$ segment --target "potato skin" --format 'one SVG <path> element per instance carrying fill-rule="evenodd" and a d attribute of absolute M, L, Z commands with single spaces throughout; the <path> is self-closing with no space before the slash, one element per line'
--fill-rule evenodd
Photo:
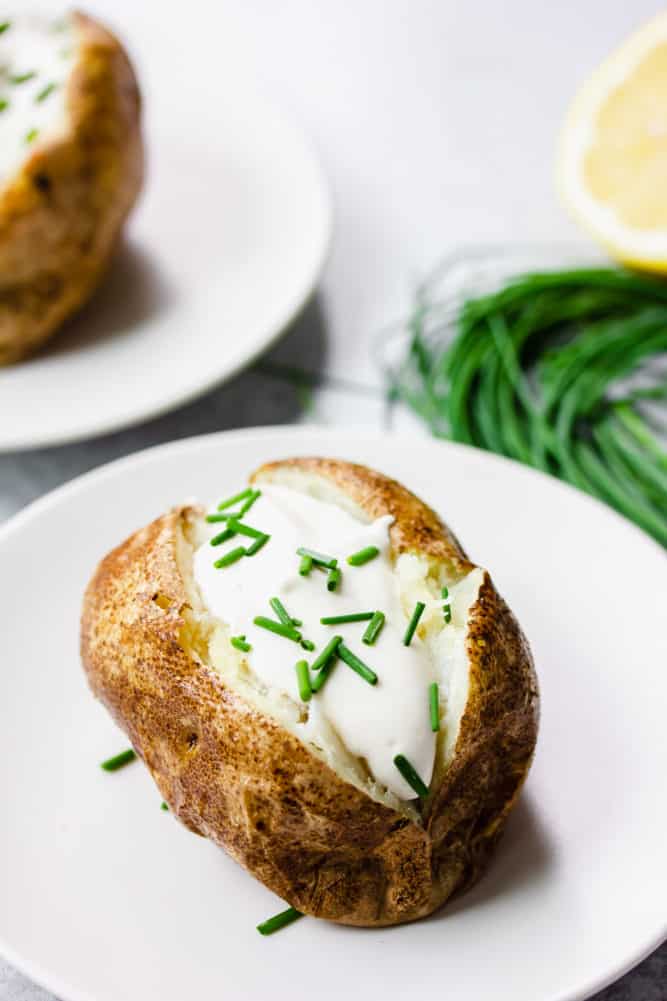
<path fill-rule="evenodd" d="M 78 12 L 74 16 L 80 53 L 67 85 L 68 128 L 65 134 L 42 144 L 37 140 L 33 153 L 0 192 L 0 365 L 12 363 L 31 353 L 55 333 L 64 320 L 88 300 L 106 268 L 122 226 L 139 193 L 143 180 L 144 157 L 140 126 L 140 97 L 133 69 L 119 41 L 97 22 Z"/>
<path fill-rule="evenodd" d="M 431 913 L 453 893 L 471 884 L 482 872 L 528 770 L 537 737 L 538 695 L 531 654 L 517 623 L 486 575 L 471 617 L 469 633 L 470 689 L 453 760 L 423 809 L 421 825 L 377 802 L 340 778 L 293 735 L 257 711 L 226 686 L 216 672 L 185 653 L 181 639 L 188 626 L 189 601 L 176 558 L 176 535 L 180 522 L 192 518 L 195 509 L 184 507 L 168 512 L 124 542 L 101 562 L 86 591 L 81 630 L 81 656 L 93 693 L 103 701 L 147 765 L 169 806 L 190 829 L 211 838 L 278 895 L 307 914 L 350 925 L 381 926 L 411 921 Z M 396 551 L 419 551 L 450 562 L 464 572 L 472 567 L 455 539 L 428 507 L 396 482 L 366 468 L 337 460 L 295 459 L 262 467 L 253 479 L 264 483 L 287 469 L 324 477 L 345 491 L 374 517 L 391 512 L 397 520 L 390 531 Z"/>

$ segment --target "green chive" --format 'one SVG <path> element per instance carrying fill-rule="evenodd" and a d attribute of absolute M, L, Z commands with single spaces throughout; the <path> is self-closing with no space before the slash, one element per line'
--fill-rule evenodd
<path fill-rule="evenodd" d="M 438 732 L 440 728 L 439 692 L 438 682 L 433 682 L 429 687 L 429 701 L 431 725 L 431 730 L 434 732 Z"/>
<path fill-rule="evenodd" d="M 258 616 L 253 619 L 255 625 L 298 643 L 301 641 L 301 634 L 292 627 L 263 616 Z"/>
<path fill-rule="evenodd" d="M 37 75 L 36 71 L 30 71 L 25 73 L 17 75 L 9 76 L 9 82 L 15 85 L 19 85 L 34 79 Z"/>
<path fill-rule="evenodd" d="M 342 642 L 337 646 L 337 654 L 339 658 L 371 685 L 377 684 L 378 678 L 374 671 L 365 664 Z"/>
<path fill-rule="evenodd" d="M 230 519 L 229 524 L 229 529 L 232 529 L 239 534 L 255 539 L 261 538 L 265 534 L 259 530 L 234 519 Z"/>
<path fill-rule="evenodd" d="M 211 539 L 210 544 L 212 546 L 217 546 L 227 541 L 233 537 L 237 534 L 235 530 L 229 527 L 224 530 Z"/>
<path fill-rule="evenodd" d="M 305 703 L 311 699 L 312 693 L 308 664 L 306 660 L 301 660 L 296 663 L 295 668 L 297 676 L 300 697 Z"/>
<path fill-rule="evenodd" d="M 331 674 L 338 662 L 335 652 L 322 667 L 311 681 L 311 689 L 314 694 L 319 692 Z"/>
<path fill-rule="evenodd" d="M 221 502 L 217 506 L 217 511 L 221 511 L 231 506 L 240 501 L 243 501 L 253 493 L 252 487 L 249 487 L 233 496 Z"/>
<path fill-rule="evenodd" d="M 35 102 L 38 103 L 42 102 L 52 94 L 56 88 L 56 84 L 52 82 L 46 86 L 37 94 L 35 98 Z"/>
<path fill-rule="evenodd" d="M 451 606 L 447 600 L 449 596 L 448 587 L 443 587 L 441 591 L 441 596 L 446 602 L 443 607 L 443 614 L 445 623 L 449 623 L 451 620 Z"/>
<path fill-rule="evenodd" d="M 379 554 L 379 549 L 375 546 L 368 546 L 353 554 L 347 558 L 347 563 L 352 566 L 361 566 L 373 559 Z"/>
<path fill-rule="evenodd" d="M 252 490 L 242 505 L 236 517 L 242 517 L 252 506 L 261 495 L 261 490 Z"/>
<path fill-rule="evenodd" d="M 213 566 L 216 568 L 221 568 L 226 567 L 234 563 L 243 557 L 246 553 L 245 548 L 241 546 L 231 550 L 222 557 L 214 562 Z"/>
<path fill-rule="evenodd" d="M 0 34 L 2 34 L 7 31 L 10 27 L 11 26 L 11 22 L 7 21 L 0 23 Z"/>
<path fill-rule="evenodd" d="M 341 572 L 336 566 L 329 571 L 327 578 L 327 590 L 331 592 L 335 591 L 341 579 Z"/>
<path fill-rule="evenodd" d="M 277 931 L 290 924 L 299 918 L 303 917 L 302 913 L 291 907 L 282 912 L 263 922 L 257 926 L 257 931 L 261 934 L 265 936 L 269 935 Z"/>
<path fill-rule="evenodd" d="M 312 652 L 315 648 L 315 643 L 308 639 L 302 639 L 300 644 L 302 647 L 304 649 Z"/>
<path fill-rule="evenodd" d="M 337 567 L 337 559 L 327 555 L 302 547 L 297 549 L 297 554 L 303 557 L 309 557 L 314 565 L 322 566 L 328 569 L 333 569 Z"/>
<path fill-rule="evenodd" d="M 32 143 L 37 137 L 39 133 L 39 129 L 33 128 L 26 133 L 25 140 L 26 143 Z"/>
<path fill-rule="evenodd" d="M 362 612 L 360 613 L 352 613 L 335 616 L 324 617 L 320 619 L 321 624 L 328 625 L 334 625 L 348 623 L 352 623 L 372 620 L 375 613 L 371 612 Z"/>
<path fill-rule="evenodd" d="M 299 569 L 299 573 L 301 576 L 305 576 L 309 575 L 312 569 L 313 565 L 313 561 L 311 557 L 306 555 L 301 558 Z"/>
<path fill-rule="evenodd" d="M 279 620 L 285 625 L 297 627 L 302 625 L 302 621 L 291 617 L 278 597 L 270 598 L 269 604 L 276 614 Z"/>
<path fill-rule="evenodd" d="M 385 621 L 385 615 L 380 611 L 376 611 L 373 615 L 362 637 L 362 642 L 367 645 L 373 645 L 384 625 Z"/>
<path fill-rule="evenodd" d="M 446 586 L 441 589 L 441 595 L 443 599 L 447 599 L 449 595 L 448 589 Z"/>
<path fill-rule="evenodd" d="M 252 556 L 262 548 L 270 539 L 270 535 L 267 534 L 263 534 L 255 540 L 245 551 L 245 556 Z"/>
<path fill-rule="evenodd" d="M 232 513 L 226 513 L 215 513 L 206 515 L 205 521 L 209 523 L 214 523 L 225 522 L 233 519 L 237 516 Z"/>
<path fill-rule="evenodd" d="M 252 650 L 252 646 L 246 641 L 245 636 L 239 636 L 237 637 L 231 637 L 230 640 L 232 646 L 238 650 L 244 652 L 249 652 Z"/>
<path fill-rule="evenodd" d="M 108 759 L 101 763 L 101 768 L 106 771 L 113 772 L 119 769 L 133 761 L 137 758 L 136 752 L 132 749 L 128 749 Z"/>
<path fill-rule="evenodd" d="M 163 801 L 160 806 L 161 810 L 166 811 L 170 810 L 167 803 Z"/>
<path fill-rule="evenodd" d="M 310 669 L 316 672 L 325 666 L 334 655 L 339 645 L 342 641 L 342 636 L 336 634 L 323 649 L 313 663 Z"/>
<path fill-rule="evenodd" d="M 5 110 L 9 107 L 9 101 L 5 99 L 0 99 L 0 112 L 4 111 Z"/>
<path fill-rule="evenodd" d="M 405 780 L 417 794 L 418 796 L 423 798 L 427 797 L 429 792 L 428 788 L 424 783 L 412 765 L 405 756 L 400 754 L 394 757 L 394 764 Z"/>
<path fill-rule="evenodd" d="M 416 605 L 404 636 L 403 642 L 405 646 L 409 646 L 422 614 L 425 608 L 425 603 L 417 601 Z"/>

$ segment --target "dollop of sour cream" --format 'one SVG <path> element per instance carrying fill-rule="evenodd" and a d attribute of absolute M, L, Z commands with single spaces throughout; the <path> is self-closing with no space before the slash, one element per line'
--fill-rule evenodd
<path fill-rule="evenodd" d="M 69 16 L 58 20 L 34 15 L 18 14 L 0 18 L 0 183 L 4 183 L 16 172 L 35 146 L 48 138 L 52 138 L 66 126 L 66 84 L 76 60 L 76 33 L 74 23 Z"/>
<path fill-rule="evenodd" d="M 323 687 L 308 702 L 308 737 L 316 740 L 318 726 L 324 722 L 333 729 L 351 754 L 363 760 L 374 779 L 403 800 L 414 799 L 416 794 L 394 765 L 395 755 L 403 754 L 428 786 L 434 767 L 436 736 L 430 725 L 428 690 L 437 673 L 428 649 L 416 632 L 409 646 L 402 643 L 408 620 L 401 604 L 398 581 L 390 560 L 389 515 L 366 525 L 342 508 L 280 485 L 262 486 L 262 494 L 242 521 L 270 535 L 270 540 L 257 554 L 222 568 L 214 568 L 214 561 L 240 544 L 253 541 L 238 536 L 223 545 L 212 547 L 209 542 L 225 525 L 211 525 L 208 539 L 194 553 L 194 576 L 208 611 L 228 625 L 231 636 L 243 634 L 253 649 L 243 655 L 252 671 L 267 688 L 301 702 L 294 664 L 301 659 L 312 661 L 334 635 L 340 635 L 347 646 L 379 676 L 373 687 L 339 659 Z M 315 644 L 315 652 L 306 652 L 296 643 L 253 624 L 256 616 L 276 617 L 268 601 L 277 596 L 291 616 L 301 620 L 300 633 Z M 335 592 L 327 591 L 327 573 L 314 567 L 308 576 L 300 576 L 297 548 L 304 547 L 335 557 L 343 575 Z M 373 646 L 361 642 L 368 622 L 322 625 L 320 618 L 378 610 L 386 615 L 385 625 Z M 378 556 L 361 566 L 348 566 L 347 557 L 370 545 L 379 548 Z"/>

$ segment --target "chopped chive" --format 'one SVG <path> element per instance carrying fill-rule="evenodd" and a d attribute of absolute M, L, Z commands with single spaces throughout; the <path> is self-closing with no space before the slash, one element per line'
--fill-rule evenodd
<path fill-rule="evenodd" d="M 263 534 L 255 540 L 245 551 L 245 556 L 252 556 L 260 550 L 270 539 L 270 535 L 267 534 Z"/>
<path fill-rule="evenodd" d="M 164 811 L 168 811 L 169 809 L 168 804 L 164 801 L 162 801 L 160 808 L 160 809 Z"/>
<path fill-rule="evenodd" d="M 342 636 L 336 634 L 323 649 L 313 663 L 311 669 L 316 672 L 322 668 L 323 668 L 336 652 L 338 646 L 342 641 Z"/>
<path fill-rule="evenodd" d="M 242 517 L 252 506 L 261 495 L 261 490 L 252 490 L 242 505 L 236 517 Z"/>
<path fill-rule="evenodd" d="M 25 142 L 29 144 L 33 142 L 37 137 L 40 131 L 36 128 L 33 128 L 26 133 L 25 138 Z"/>
<path fill-rule="evenodd" d="M 324 617 L 320 619 L 321 624 L 328 625 L 333 625 L 366 621 L 372 620 L 375 613 L 371 612 L 363 612 L 359 613 L 352 613 L 335 616 Z"/>
<path fill-rule="evenodd" d="M 0 112 L 4 111 L 5 110 L 9 107 L 9 101 L 5 99 L 0 99 Z"/>
<path fill-rule="evenodd" d="M 247 553 L 244 547 L 241 546 L 231 550 L 222 557 L 214 562 L 213 566 L 216 568 L 221 568 L 226 567 L 234 563 L 243 557 Z"/>
<path fill-rule="evenodd" d="M 137 758 L 136 752 L 132 749 L 128 749 L 108 759 L 101 763 L 101 768 L 106 771 L 113 772 L 119 769 L 133 761 Z"/>
<path fill-rule="evenodd" d="M 299 567 L 299 573 L 301 576 L 305 576 L 309 575 L 312 569 L 313 565 L 313 561 L 311 557 L 306 555 L 302 557 Z"/>
<path fill-rule="evenodd" d="M 367 645 L 373 645 L 384 625 L 385 621 L 385 615 L 380 611 L 376 611 L 373 615 L 362 637 L 362 642 Z"/>
<path fill-rule="evenodd" d="M 11 26 L 11 22 L 7 21 L 0 23 L 0 34 L 2 34 L 7 31 L 10 27 Z"/>
<path fill-rule="evenodd" d="M 324 567 L 328 569 L 333 569 L 337 567 L 337 559 L 319 552 L 302 547 L 297 549 L 297 554 L 303 557 L 310 557 L 313 564 Z"/>
<path fill-rule="evenodd" d="M 443 614 L 445 623 L 451 622 L 451 606 L 447 600 L 449 597 L 449 592 L 446 586 L 441 589 L 441 596 L 446 602 L 443 607 Z"/>
<path fill-rule="evenodd" d="M 335 591 L 341 579 L 341 572 L 336 566 L 335 568 L 330 569 L 327 578 L 327 590 L 331 592 Z"/>
<path fill-rule="evenodd" d="M 279 598 L 275 597 L 270 599 L 269 604 L 278 617 L 279 620 L 285 625 L 297 627 L 302 625 L 301 621 L 290 616 Z"/>
<path fill-rule="evenodd" d="M 222 511 L 240 501 L 243 501 L 253 493 L 252 487 L 249 487 L 235 495 L 220 502 L 217 506 L 217 511 Z"/>
<path fill-rule="evenodd" d="M 50 95 L 56 88 L 56 84 L 52 82 L 46 86 L 37 94 L 35 98 L 35 102 L 38 103 L 42 102 L 47 99 Z"/>
<path fill-rule="evenodd" d="M 320 691 L 331 674 L 338 662 L 335 652 L 320 669 L 313 679 L 311 681 L 311 689 L 314 694 Z"/>
<path fill-rule="evenodd" d="M 378 678 L 375 672 L 365 664 L 342 642 L 337 646 L 337 654 L 339 658 L 371 685 L 377 684 Z"/>
<path fill-rule="evenodd" d="M 252 646 L 246 641 L 245 636 L 239 636 L 237 637 L 231 637 L 230 640 L 231 645 L 236 649 L 243 652 L 249 652 L 252 650 Z"/>
<path fill-rule="evenodd" d="M 260 538 L 265 534 L 259 530 L 234 519 L 230 519 L 229 524 L 229 528 L 232 529 L 239 534 L 255 539 Z"/>
<path fill-rule="evenodd" d="M 373 559 L 379 554 L 379 548 L 375 546 L 368 546 L 351 555 L 347 559 L 347 563 L 352 566 L 361 566 Z"/>
<path fill-rule="evenodd" d="M 227 541 L 236 535 L 236 530 L 228 526 L 226 529 L 215 536 L 210 541 L 210 545 L 215 547 Z"/>
<path fill-rule="evenodd" d="M 22 74 L 14 75 L 10 76 L 9 79 L 10 83 L 15 85 L 19 85 L 34 79 L 37 75 L 36 71 L 29 71 Z"/>
<path fill-rule="evenodd" d="M 405 780 L 417 794 L 418 796 L 423 798 L 427 797 L 429 792 L 428 788 L 424 783 L 412 765 L 404 755 L 400 754 L 394 757 L 394 764 Z"/>
<path fill-rule="evenodd" d="M 297 643 L 301 641 L 301 634 L 294 628 L 268 618 L 263 616 L 258 616 L 253 619 L 255 625 L 289 639 Z"/>
<path fill-rule="evenodd" d="M 307 651 L 312 652 L 315 648 L 314 642 L 308 639 L 302 639 L 300 643 L 301 647 Z"/>
<path fill-rule="evenodd" d="M 446 586 L 441 589 L 441 595 L 443 599 L 447 599 L 449 595 L 448 589 Z"/>
<path fill-rule="evenodd" d="M 228 521 L 233 519 L 238 516 L 233 513 L 227 513 L 223 512 L 221 513 L 214 513 L 206 515 L 205 520 L 209 523 L 216 523 Z"/>
<path fill-rule="evenodd" d="M 261 923 L 257 927 L 257 931 L 261 934 L 265 936 L 269 935 L 277 931 L 290 924 L 299 918 L 303 917 L 303 914 L 294 908 L 290 907 L 282 912 Z"/>
<path fill-rule="evenodd" d="M 306 660 L 301 660 L 296 663 L 295 668 L 297 676 L 300 697 L 305 703 L 311 699 L 312 693 L 308 664 Z"/>
<path fill-rule="evenodd" d="M 429 701 L 431 725 L 431 730 L 434 732 L 438 732 L 440 728 L 439 688 L 437 682 L 433 682 L 429 687 Z"/>
<path fill-rule="evenodd" d="M 405 646 L 409 646 L 422 614 L 425 608 L 425 603 L 417 601 L 416 605 L 404 636 L 403 642 Z"/>

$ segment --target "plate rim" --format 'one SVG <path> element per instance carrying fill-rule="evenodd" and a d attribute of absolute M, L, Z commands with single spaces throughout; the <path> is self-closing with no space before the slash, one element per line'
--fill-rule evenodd
<path fill-rule="evenodd" d="M 17 512 L 0 525 L 0 546 L 26 523 L 43 514 L 69 495 L 85 488 L 89 481 L 111 477 L 142 463 L 154 456 L 175 456 L 192 448 L 229 440 L 257 440 L 279 436 L 286 439 L 285 455 L 300 448 L 302 444 L 316 438 L 327 443 L 342 437 L 373 444 L 387 439 L 386 434 L 353 424 L 337 428 L 329 428 L 310 425 L 287 424 L 276 426 L 269 425 L 224 430 L 173 440 L 144 448 L 102 464 L 77 476 L 42 495 Z M 515 460 L 465 444 L 426 436 L 397 432 L 389 436 L 400 446 L 418 441 L 429 449 L 438 448 L 467 455 L 474 453 L 476 458 L 491 464 L 514 468 L 514 473 L 549 481 L 552 488 L 575 494 L 586 502 L 602 509 L 634 537 L 637 543 L 646 545 L 664 560 L 667 555 L 659 544 L 632 522 L 598 499 L 565 482 Z M 540 1001 L 584 1001 L 617 981 L 654 952 L 667 940 L 667 922 L 650 939 L 638 946 L 605 973 L 572 991 L 545 996 Z M 53 993 L 64 1001 L 96 1001 L 88 991 L 73 987 L 58 974 L 49 972 L 42 965 L 17 951 L 0 936 L 0 954 L 9 964 L 36 984 Z"/>

